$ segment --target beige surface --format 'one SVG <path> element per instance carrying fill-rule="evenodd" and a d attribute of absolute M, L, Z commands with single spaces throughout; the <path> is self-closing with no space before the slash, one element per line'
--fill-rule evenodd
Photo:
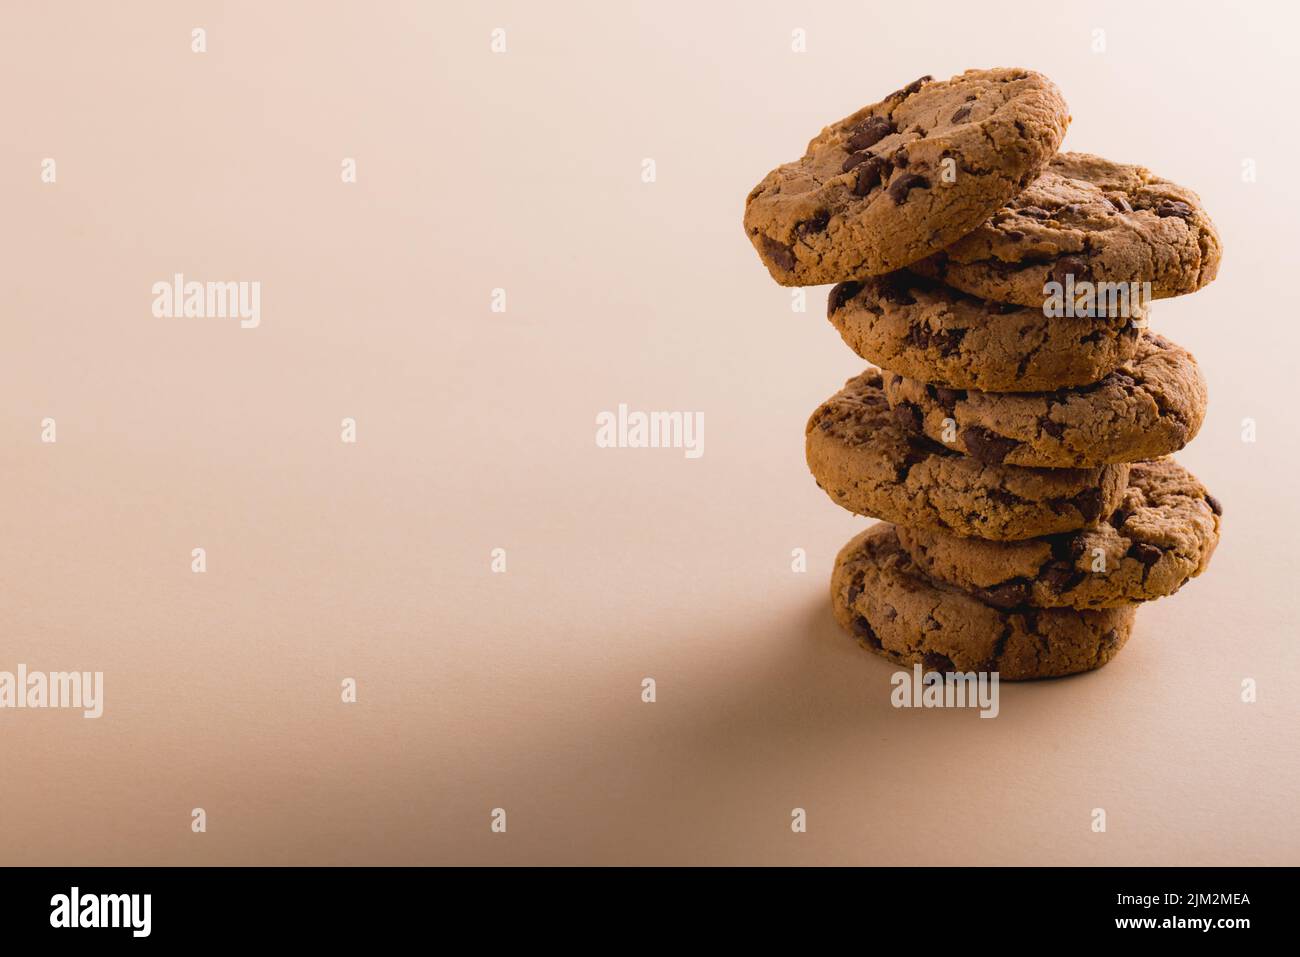
<path fill-rule="evenodd" d="M 863 6 L 656 3 L 616 12 L 601 4 L 239 4 L 22 5 L 0 28 L 3 327 L 0 666 L 105 671 L 106 715 L 0 711 L 0 862 L 7 863 L 1022 863 L 1300 863 L 1297 672 L 1294 242 L 1300 204 L 1292 69 L 1296 14 L 1278 4 L 1179 6 L 1173 16 L 1126 3 L 1050 6 L 1021 21 L 1022 3 L 883 16 Z M 806 315 L 767 277 L 739 227 L 746 190 L 828 122 L 920 75 L 1001 63 L 1041 69 L 1061 85 L 1076 118 L 1065 147 L 1140 162 L 1201 192 L 1228 250 L 1219 280 L 1202 294 L 1156 305 L 1153 325 L 1198 355 L 1210 385 L 1209 420 L 1183 460 L 1225 504 L 1225 538 L 1208 576 L 1140 613 L 1134 640 L 1109 668 L 1078 679 L 1002 689 L 1001 715 L 890 709 L 888 664 L 858 651 L 832 624 L 826 590 L 834 552 L 862 526 L 816 489 L 801 460 L 805 416 L 861 366 L 823 317 L 825 289 L 810 291 Z M 262 282 L 262 326 L 152 318 L 150 285 L 173 275 Z M 593 417 L 618 405 L 705 412 L 705 455 L 595 448 Z M 361 701 L 340 704 L 339 681 L 356 677 Z M 209 53 L 190 53 L 191 27 L 207 27 Z M 489 551 L 508 548 L 508 573 L 489 573 Z M 507 27 L 508 54 L 488 52 L 494 26 Z M 358 444 L 339 442 L 342 417 L 358 419 Z M 790 832 L 791 807 L 808 809 L 808 834 Z M 508 833 L 489 833 L 491 808 L 507 808 Z M 207 575 L 190 573 L 192 547 L 208 549 Z M 44 416 L 57 418 L 58 444 L 39 443 Z M 339 182 L 345 156 L 357 157 L 359 183 Z M 507 288 L 508 313 L 488 310 L 492 288 Z M 58 160 L 57 184 L 39 182 L 42 158 Z M 192 807 L 208 811 L 208 833 L 190 833 Z M 808 549 L 808 573 L 790 572 L 793 547 Z M 1242 678 L 1258 681 L 1258 703 L 1239 702 Z M 658 679 L 658 702 L 639 701 L 645 675 Z M 1092 808 L 1107 809 L 1109 832 L 1090 832 Z M 807 29 L 808 53 L 789 51 L 793 28 Z M 657 183 L 640 182 L 642 158 L 657 160 Z M 1091 53 L 1094 27 L 1107 30 L 1107 53 Z M 1257 420 L 1258 442 L 1239 440 L 1245 417 Z M 1240 182 L 1246 157 L 1257 160 L 1258 182 Z"/>

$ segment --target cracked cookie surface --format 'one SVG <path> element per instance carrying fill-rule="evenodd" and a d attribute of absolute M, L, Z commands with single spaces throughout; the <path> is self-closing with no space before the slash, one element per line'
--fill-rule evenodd
<path fill-rule="evenodd" d="M 819 486 L 838 504 L 853 512 L 902 524 L 949 530 L 961 535 L 1003 540 L 1015 540 L 1089 527 L 1117 507 L 1129 473 L 1127 464 L 1083 469 L 1037 469 L 987 464 L 943 447 L 902 427 L 896 420 L 884 394 L 881 371 L 869 368 L 815 410 L 806 426 L 806 454 L 809 467 Z"/>
<path fill-rule="evenodd" d="M 864 647 L 902 666 L 920 664 L 928 671 L 997 671 L 1001 679 L 1018 680 L 1061 676 L 1095 669 L 1107 663 L 1130 637 L 1136 606 L 1130 605 L 1094 610 L 1015 608 L 996 608 L 954 587 L 928 579 L 901 546 L 895 526 L 880 522 L 855 537 L 837 555 L 831 585 L 832 606 L 838 623 Z"/>
<path fill-rule="evenodd" d="M 1057 150 L 1069 121 L 1068 108 L 1052 81 L 1027 69 L 970 70 L 942 83 L 925 77 L 825 128 L 808 146 L 803 158 L 772 170 L 748 195 L 744 215 L 745 231 L 774 279 L 782 285 L 799 286 L 838 282 L 892 271 L 936 252 L 977 227 L 1032 180 Z"/>
<path fill-rule="evenodd" d="M 904 270 L 883 276 L 839 284 L 830 291 L 827 316 L 856 354 L 890 371 L 939 386 L 997 392 L 1035 392 L 1088 384 L 1098 381 L 1134 355 L 1139 336 L 1137 326 L 1128 318 L 1045 317 L 1042 309 L 998 303 L 966 294 L 925 277 Z M 1134 318 L 1145 318 L 1140 309 Z"/>
<path fill-rule="evenodd" d="M 935 255 L 916 265 L 916 270 L 969 293 L 1002 302 L 1042 307 L 1046 282 L 1063 282 L 1069 273 L 1076 283 L 1151 283 L 1150 298 L 1164 298 L 1194 292 L 1215 279 L 1221 256 L 1220 239 L 1196 192 L 1158 177 L 1142 166 L 1115 163 L 1091 154 L 1065 152 L 1053 158 L 1039 177 L 981 226 Z"/>
<path fill-rule="evenodd" d="M 946 389 L 898 375 L 886 375 L 883 390 L 900 423 L 984 463 L 1053 468 L 1076 468 L 1153 459 L 1179 450 L 1197 434 L 1205 414 L 1207 399 L 1206 384 L 1192 355 L 1165 338 L 1146 333 L 1141 336 L 1134 357 L 1097 383 L 1075 389 L 1018 394 Z"/>
<path fill-rule="evenodd" d="M 993 542 L 959 537 L 934 530 L 898 527 L 899 542 L 928 577 L 959 587 L 988 604 L 1003 608 L 1020 606 L 1090 608 L 1108 607 L 1168 597 L 1207 568 L 1219 538 L 1222 507 L 1196 478 L 1171 459 L 1133 464 L 1119 507 L 1095 528 L 1016 542 Z"/>

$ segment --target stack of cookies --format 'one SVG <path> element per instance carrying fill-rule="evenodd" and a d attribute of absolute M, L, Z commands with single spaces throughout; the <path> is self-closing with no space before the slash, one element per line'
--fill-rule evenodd
<path fill-rule="evenodd" d="M 773 170 L 747 197 L 744 228 L 774 279 L 784 286 L 830 284 L 828 316 L 852 350 L 873 364 L 813 412 L 806 431 L 808 464 L 821 489 L 851 512 L 883 520 L 848 542 L 836 560 L 831 593 L 837 620 L 865 647 L 898 663 L 939 671 L 995 671 L 1008 680 L 1055 676 L 1097 668 L 1114 656 L 1131 634 L 1137 603 L 1170 595 L 1204 570 L 1218 541 L 1221 507 L 1196 478 L 1168 457 L 1197 435 L 1206 409 L 1206 386 L 1189 352 L 1148 330 L 1148 301 L 1193 292 L 1214 279 L 1221 254 L 1218 236 L 1195 193 L 1136 167 L 1081 153 L 1057 153 L 1071 117 L 1054 83 L 1031 70 L 970 70 L 943 83 L 923 78 L 821 131 L 802 158 Z"/>

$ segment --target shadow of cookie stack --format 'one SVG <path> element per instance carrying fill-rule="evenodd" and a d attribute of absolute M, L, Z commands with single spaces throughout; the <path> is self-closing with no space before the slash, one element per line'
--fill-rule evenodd
<path fill-rule="evenodd" d="M 942 83 L 923 78 L 821 131 L 802 158 L 770 172 L 746 199 L 745 230 L 774 279 L 787 287 L 832 283 L 827 315 L 854 352 L 874 364 L 815 410 L 806 429 L 807 462 L 819 485 L 839 506 L 881 520 L 850 541 L 837 556 L 831 590 L 836 618 L 862 645 L 898 663 L 939 671 L 997 671 L 1005 680 L 1050 677 L 1098 668 L 1115 655 L 1131 634 L 1137 603 L 1172 594 L 1207 566 L 1219 535 L 1220 505 L 1194 477 L 1168 457 L 1197 435 L 1208 397 L 1193 356 L 1147 328 L 1147 300 L 1193 292 L 1214 279 L 1220 256 L 1219 239 L 1196 194 L 1140 168 L 1078 153 L 1056 153 L 1071 117 L 1060 93 L 1048 78 L 1022 69 L 971 70 Z"/>

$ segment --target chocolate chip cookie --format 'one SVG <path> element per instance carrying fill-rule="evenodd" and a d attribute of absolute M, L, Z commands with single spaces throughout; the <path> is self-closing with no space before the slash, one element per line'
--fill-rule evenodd
<path fill-rule="evenodd" d="M 809 145 L 803 158 L 773 170 L 748 194 L 744 216 L 745 230 L 774 279 L 782 285 L 799 286 L 843 281 L 891 271 L 936 252 L 977 227 L 1035 178 L 1058 148 L 1069 121 L 1068 108 L 1056 87 L 1045 76 L 1022 69 L 971 70 L 941 83 L 925 77 L 825 128 Z"/>
<path fill-rule="evenodd" d="M 1094 383 L 1134 356 L 1139 336 L 1136 323 L 1146 319 L 1140 308 L 1132 319 L 1123 316 L 1094 318 L 1046 317 L 1042 309 L 1004 304 L 978 298 L 905 270 L 837 285 L 830 291 L 827 316 L 856 354 L 898 374 L 952 389 L 974 389 L 995 392 L 1038 392 Z"/>
<path fill-rule="evenodd" d="M 1220 239 L 1195 192 L 1156 176 L 1141 166 L 1114 163 L 1088 153 L 1063 153 L 1053 158 L 1041 175 L 986 222 L 938 254 L 916 265 L 916 269 L 968 293 L 998 301 L 1041 307 L 1046 297 L 1045 283 L 1065 283 L 1067 275 L 1076 283 L 1150 283 L 1150 298 L 1163 298 L 1194 292 L 1215 279 L 1221 256 Z"/>
<path fill-rule="evenodd" d="M 1014 542 L 990 542 L 927 529 L 898 527 L 899 542 L 928 577 L 957 586 L 989 604 L 1004 608 L 1023 606 L 1089 608 L 1113 607 L 1170 596 L 1206 569 L 1219 539 L 1221 505 L 1194 476 L 1170 459 L 1132 465 L 1127 489 L 1118 508 L 1094 529 Z"/>
<path fill-rule="evenodd" d="M 1037 469 L 990 465 L 946 448 L 900 426 L 885 400 L 880 370 L 867 369 L 812 413 L 806 428 L 806 460 L 817 483 L 839 505 L 854 512 L 895 522 L 998 540 L 1016 540 L 1088 527 L 1116 509 L 1128 480 L 1127 464 L 1081 469 Z"/>
<path fill-rule="evenodd" d="M 983 463 L 1054 468 L 1078 468 L 1151 459 L 1179 450 L 1197 434 L 1204 417 L 1207 400 L 1206 384 L 1192 355 L 1161 336 L 1143 333 L 1133 358 L 1092 386 L 1052 392 L 1013 394 L 941 388 L 895 374 L 885 377 L 885 395 L 901 423 Z"/>
<path fill-rule="evenodd" d="M 864 647 L 902 666 L 920 664 L 929 671 L 998 671 L 1000 679 L 1019 680 L 1059 676 L 1098 668 L 1108 662 L 1130 637 L 1136 606 L 1132 605 L 1085 611 L 1070 609 L 997 608 L 954 587 L 927 579 L 900 544 L 894 525 L 876 524 L 850 541 L 838 554 L 830 587 L 836 621 Z"/>

